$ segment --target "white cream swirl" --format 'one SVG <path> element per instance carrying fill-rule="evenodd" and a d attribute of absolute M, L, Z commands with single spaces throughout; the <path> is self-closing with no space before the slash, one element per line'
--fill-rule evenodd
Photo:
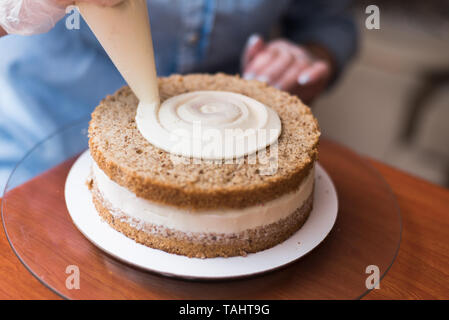
<path fill-rule="evenodd" d="M 175 96 L 164 101 L 160 106 L 156 104 L 141 102 L 138 107 L 136 115 L 136 124 L 143 137 L 156 146 L 170 153 L 187 157 L 207 159 L 227 159 L 238 158 L 258 151 L 265 148 L 276 141 L 281 133 L 281 122 L 276 112 L 260 102 L 241 94 L 222 91 L 196 91 Z"/>

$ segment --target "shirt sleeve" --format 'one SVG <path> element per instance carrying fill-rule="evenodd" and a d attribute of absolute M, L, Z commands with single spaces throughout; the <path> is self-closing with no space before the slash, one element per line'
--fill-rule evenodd
<path fill-rule="evenodd" d="M 333 81 L 339 76 L 347 63 L 354 55 L 357 49 L 357 28 L 348 8 L 350 1 L 342 0 L 335 0 L 331 1 L 321 0 L 306 1 L 302 0 L 292 0 L 290 5 L 287 10 L 282 21 L 282 26 L 283 36 L 294 42 L 303 44 L 312 43 L 320 45 L 327 49 L 334 57 L 336 65 L 336 72 Z"/>

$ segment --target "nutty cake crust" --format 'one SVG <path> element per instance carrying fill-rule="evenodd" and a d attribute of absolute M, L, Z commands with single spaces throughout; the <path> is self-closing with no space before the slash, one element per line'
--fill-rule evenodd
<path fill-rule="evenodd" d="M 198 90 L 219 90 L 240 93 L 257 100 L 272 108 L 278 113 L 282 123 L 282 132 L 278 142 L 278 169 L 273 175 L 260 175 L 261 162 L 248 163 L 248 157 L 242 158 L 240 162 L 225 164 L 207 162 L 197 163 L 173 163 L 170 154 L 150 144 L 140 133 L 136 126 L 135 117 L 138 101 L 128 86 L 124 87 L 111 96 L 106 97 L 93 112 L 89 127 L 89 144 L 91 155 L 100 168 L 112 180 L 141 197 L 159 203 L 199 210 L 211 208 L 241 208 L 272 200 L 296 189 L 312 168 L 317 156 L 317 149 L 320 133 L 318 125 L 309 108 L 296 97 L 254 80 L 248 81 L 235 76 L 223 75 L 194 74 L 185 76 L 177 75 L 159 79 L 159 90 L 162 101 L 175 95 Z"/>

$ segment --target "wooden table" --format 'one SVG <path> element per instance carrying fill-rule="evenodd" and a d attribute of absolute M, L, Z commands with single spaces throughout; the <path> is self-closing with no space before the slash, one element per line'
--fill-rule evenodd
<path fill-rule="evenodd" d="M 380 285 L 380 289 L 374 290 L 365 297 L 365 299 L 449 299 L 449 190 L 443 188 L 414 177 L 372 159 L 368 159 L 380 172 L 391 187 L 397 198 L 401 211 L 403 222 L 403 228 L 402 241 L 398 257 Z M 15 255 L 7 242 L 3 228 L 0 228 L 0 299 L 59 299 L 59 297 L 44 286 L 28 272 Z M 324 140 L 320 147 L 328 149 L 335 147 L 334 143 Z"/>

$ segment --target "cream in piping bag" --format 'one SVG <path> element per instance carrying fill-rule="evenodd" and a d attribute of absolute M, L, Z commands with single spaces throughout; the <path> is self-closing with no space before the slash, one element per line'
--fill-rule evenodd
<path fill-rule="evenodd" d="M 126 0 L 115 6 L 111 7 L 103 7 L 90 3 L 82 2 L 76 3 L 83 17 L 109 56 L 126 81 L 140 101 L 159 105 L 159 96 L 152 40 L 147 5 L 145 0 Z"/>
<path fill-rule="evenodd" d="M 86 21 L 115 65 L 140 101 L 136 113 L 136 125 L 143 137 L 155 146 L 173 154 L 189 157 L 215 160 L 236 158 L 251 154 L 263 149 L 277 140 L 281 132 L 281 122 L 276 112 L 258 101 L 240 94 L 221 91 L 198 91 L 179 95 L 166 100 L 160 105 L 158 86 L 147 6 L 145 0 L 127 0 L 113 7 L 102 7 L 88 3 L 77 3 L 80 11 Z"/>

